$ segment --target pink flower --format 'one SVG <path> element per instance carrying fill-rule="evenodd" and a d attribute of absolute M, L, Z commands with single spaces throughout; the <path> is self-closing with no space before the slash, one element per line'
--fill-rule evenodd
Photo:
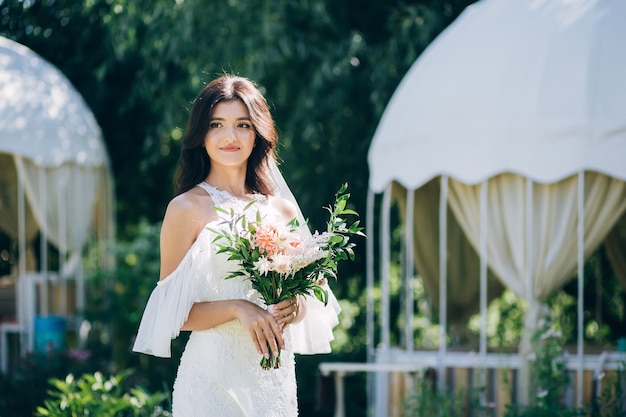
<path fill-rule="evenodd" d="M 274 256 L 278 251 L 280 243 L 280 236 L 279 232 L 275 226 L 266 224 L 261 224 L 256 230 L 254 237 L 254 243 L 259 249 L 261 253 L 266 253 L 268 257 Z"/>

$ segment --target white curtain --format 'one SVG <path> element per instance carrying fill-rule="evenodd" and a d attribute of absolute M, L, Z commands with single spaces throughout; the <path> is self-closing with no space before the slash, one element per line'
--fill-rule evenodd
<path fill-rule="evenodd" d="M 10 237 L 16 241 L 18 238 L 18 193 L 17 174 L 15 164 L 12 155 L 0 153 L 0 228 Z M 26 251 L 25 258 L 27 271 L 34 271 L 37 267 L 33 247 L 33 242 L 37 234 L 39 227 L 30 208 L 26 205 L 24 214 L 25 218 L 25 243 Z"/>
<path fill-rule="evenodd" d="M 79 251 L 83 247 L 93 219 L 94 205 L 99 184 L 99 168 L 85 167 L 72 164 L 65 164 L 59 167 L 40 167 L 30 160 L 15 156 L 15 164 L 20 177 L 23 183 L 27 200 L 37 222 L 48 239 L 63 253 Z"/>
<path fill-rule="evenodd" d="M 532 184 L 531 202 L 527 201 L 527 179 L 514 174 L 502 174 L 489 179 L 487 209 L 488 216 L 487 261 L 489 266 L 511 290 L 528 302 L 525 320 L 526 331 L 523 336 L 520 352 L 524 358 L 530 349 L 530 337 L 544 311 L 543 301 L 562 286 L 574 275 L 577 264 L 577 229 L 578 211 L 577 207 L 578 183 L 575 175 L 553 184 Z M 626 209 L 626 183 L 595 172 L 586 172 L 584 180 L 584 252 L 585 258 L 596 249 Z M 455 216 L 474 248 L 479 248 L 480 230 L 480 185 L 467 185 L 451 179 L 449 202 Z M 530 204 L 530 213 L 525 212 Z M 528 394 L 521 392 L 522 397 Z"/>
<path fill-rule="evenodd" d="M 612 265 L 616 275 L 624 290 L 626 290 L 626 215 L 623 215 L 608 235 L 604 243 L 607 251 L 607 255 Z"/>
<path fill-rule="evenodd" d="M 468 330 L 467 324 L 469 317 L 479 311 L 480 289 L 479 281 L 480 275 L 480 257 L 471 245 L 448 207 L 447 224 L 447 249 L 448 253 L 447 276 L 447 301 L 446 305 L 449 333 L 458 344 L 471 344 L 477 342 L 476 336 Z M 425 184 L 414 192 L 415 206 L 413 212 L 413 251 L 416 268 L 423 281 L 426 294 L 430 302 L 436 310 L 439 306 L 439 222 L 440 176 Z M 402 220 L 406 223 L 406 189 L 397 183 L 392 183 L 392 198 L 398 203 Z M 504 287 L 491 271 L 488 271 L 488 301 L 502 294 Z"/>

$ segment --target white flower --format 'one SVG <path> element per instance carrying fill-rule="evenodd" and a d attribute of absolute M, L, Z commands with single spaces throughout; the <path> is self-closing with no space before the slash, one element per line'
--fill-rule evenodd
<path fill-rule="evenodd" d="M 319 246 L 323 246 L 327 244 L 332 236 L 332 234 L 327 232 L 323 232 L 321 235 L 317 230 L 312 236 L 314 243 Z"/>
<path fill-rule="evenodd" d="M 253 263 L 256 270 L 258 270 L 261 275 L 267 275 L 271 268 L 271 264 L 270 260 L 266 257 L 260 257 L 258 261 Z"/>
<path fill-rule="evenodd" d="M 272 270 L 277 272 L 281 274 L 288 274 L 291 270 L 292 263 L 292 259 L 289 255 L 276 254 L 272 259 Z"/>

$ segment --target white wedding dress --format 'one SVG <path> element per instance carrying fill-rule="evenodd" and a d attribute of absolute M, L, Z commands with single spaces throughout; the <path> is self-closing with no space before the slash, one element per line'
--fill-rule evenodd
<path fill-rule="evenodd" d="M 208 330 L 192 332 L 182 355 L 173 391 L 173 417 L 285 417 L 298 416 L 294 353 L 310 354 L 331 352 L 329 342 L 333 340 L 332 329 L 337 323 L 337 315 L 340 309 L 335 298 L 328 288 L 330 299 L 327 307 L 312 297 L 307 297 L 306 303 L 307 313 L 303 321 L 288 327 L 284 334 L 286 347 L 281 353 L 281 368 L 264 370 L 259 365 L 261 358 L 247 332 L 237 319 Z M 238 267 L 234 261 L 227 261 L 227 254 L 217 254 L 212 244 L 215 234 L 210 230 L 225 226 L 214 220 L 205 227 L 174 272 L 159 282 L 150 297 L 143 315 L 133 349 L 134 351 L 169 358 L 171 339 L 177 336 L 194 302 L 236 299 L 246 299 L 263 307 L 263 302 L 246 278 L 223 278 Z M 235 198 L 229 193 L 202 183 L 198 185 L 210 194 L 215 205 L 227 209 L 242 210 L 247 202 Z M 268 203 L 264 196 L 258 196 L 257 203 L 248 211 L 254 216 L 258 209 L 266 222 L 285 222 Z"/>

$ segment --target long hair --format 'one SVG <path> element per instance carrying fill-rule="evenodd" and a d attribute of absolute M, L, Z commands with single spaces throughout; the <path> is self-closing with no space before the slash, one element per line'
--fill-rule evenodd
<path fill-rule="evenodd" d="M 248 160 L 245 184 L 248 191 L 272 196 L 273 192 L 270 180 L 268 160 L 275 157 L 275 150 L 277 138 L 274 122 L 271 116 L 266 100 L 252 81 L 247 78 L 226 74 L 212 81 L 203 88 L 194 101 L 183 138 L 177 173 L 174 182 L 175 196 L 185 192 L 205 179 L 208 175 L 211 167 L 211 163 L 203 144 L 208 131 L 212 112 L 216 105 L 221 102 L 240 100 L 247 108 L 255 131 L 255 145 Z"/>

